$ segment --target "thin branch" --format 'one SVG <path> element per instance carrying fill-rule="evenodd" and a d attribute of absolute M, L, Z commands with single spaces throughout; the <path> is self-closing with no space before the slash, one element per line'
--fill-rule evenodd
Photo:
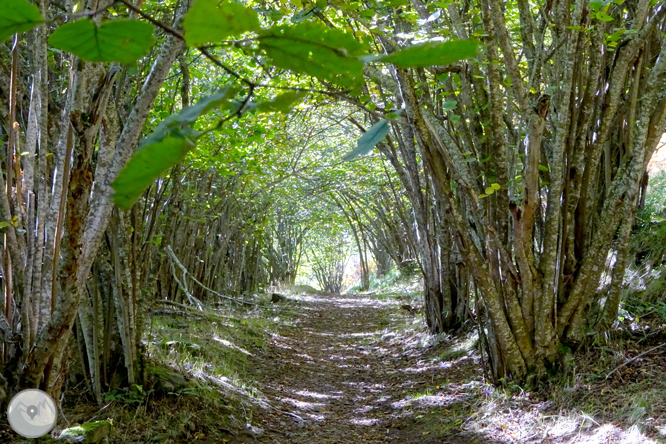
<path fill-rule="evenodd" d="M 181 40 L 185 41 L 184 35 L 177 30 L 157 20 L 152 17 L 144 12 L 129 1 L 127 0 L 118 0 L 122 3 L 128 7 L 128 8 L 136 13 L 156 26 L 162 29 L 166 32 L 180 39 Z"/>
<path fill-rule="evenodd" d="M 614 373 L 621 368 L 636 360 L 641 357 L 650 353 L 653 351 L 666 346 L 666 342 L 657 346 L 653 347 L 646 351 L 626 361 L 614 369 L 609 373 L 608 374 L 605 379 L 607 379 Z"/>
<path fill-rule="evenodd" d="M 197 284 L 206 290 L 221 298 L 225 299 L 241 304 L 255 306 L 260 305 L 260 304 L 250 301 L 243 300 L 230 297 L 219 293 L 211 289 L 203 284 L 194 277 L 184 266 L 178 259 L 172 249 L 170 245 L 167 246 L 167 251 L 169 258 L 173 261 L 174 265 L 177 265 L 181 270 L 183 274 L 183 279 L 184 283 L 186 278 L 188 274 L 192 280 Z M 188 298 L 192 296 L 186 292 Z M 196 298 L 193 299 L 200 303 Z M 175 273 L 174 274 L 174 278 L 176 278 Z"/>

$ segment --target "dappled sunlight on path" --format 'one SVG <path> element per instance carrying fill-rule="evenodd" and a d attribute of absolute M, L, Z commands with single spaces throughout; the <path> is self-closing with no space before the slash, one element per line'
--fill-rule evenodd
<path fill-rule="evenodd" d="M 656 442 L 640 434 L 640 430 L 596 422 L 583 413 L 554 412 L 552 403 L 522 391 L 509 395 L 484 382 L 480 359 L 475 351 L 475 333 L 460 338 L 434 337 L 426 334 L 420 318 L 400 308 L 401 302 L 349 295 L 319 296 L 291 296 L 282 304 L 291 314 L 271 337 L 270 350 L 257 361 L 259 389 L 273 410 L 255 413 L 252 424 L 262 428 L 262 435 L 238 438 L 251 442 L 282 444 L 372 443 L 421 444 L 534 444 L 541 443 L 564 444 L 602 443 L 647 444 Z"/>
<path fill-rule="evenodd" d="M 374 443 L 443 442 L 435 439 L 437 427 L 414 430 L 414 437 L 407 433 L 420 418 L 414 418 L 414 410 L 424 406 L 441 412 L 453 404 L 462 402 L 462 398 L 440 394 L 433 396 L 418 391 L 449 377 L 447 367 L 434 362 L 421 362 L 405 345 L 405 337 L 386 332 L 389 325 L 420 324 L 414 316 L 401 309 L 397 301 L 378 300 L 370 297 L 346 295 L 324 296 L 299 295 L 290 297 L 286 304 L 298 304 L 300 314 L 273 336 L 271 363 L 264 371 L 265 380 L 261 390 L 273 405 L 293 415 L 275 415 L 265 419 L 264 426 L 268 432 L 260 441 L 279 443 Z M 456 443 L 469 442 L 469 437 L 457 437 L 453 433 L 447 442 Z M 421 332 L 411 331 L 412 336 L 427 337 Z"/>

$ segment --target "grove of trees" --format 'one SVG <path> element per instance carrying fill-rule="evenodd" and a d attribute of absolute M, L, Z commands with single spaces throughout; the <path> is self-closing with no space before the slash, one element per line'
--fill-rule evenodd
<path fill-rule="evenodd" d="M 142 380 L 142 338 L 152 310 L 165 305 L 252 304 L 251 296 L 269 285 L 293 285 L 301 264 L 307 260 L 322 288 L 339 292 L 345 260 L 351 248 L 359 255 L 362 289 L 368 289 L 372 268 L 380 276 L 394 266 L 406 271 L 417 266 L 423 276 L 425 316 L 430 333 L 454 331 L 472 317 L 478 324 L 494 377 L 533 381 L 560 367 L 588 337 L 610 327 L 617 314 L 629 250 L 629 236 L 645 179 L 647 164 L 666 126 L 666 6 L 663 1 L 399 0 L 381 1 L 83 0 L 0 0 L 0 225 L 2 252 L 0 401 L 22 388 L 39 387 L 57 397 L 70 377 L 85 380 L 95 401 L 113 386 Z"/>

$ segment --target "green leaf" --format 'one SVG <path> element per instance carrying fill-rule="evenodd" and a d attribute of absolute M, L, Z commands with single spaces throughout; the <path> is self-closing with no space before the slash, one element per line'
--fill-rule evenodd
<path fill-rule="evenodd" d="M 490 195 L 494 194 L 495 193 L 495 189 L 491 187 L 489 187 L 485 189 L 485 194 Z"/>
<path fill-rule="evenodd" d="M 541 164 L 538 165 L 538 170 L 540 171 L 547 172 L 549 171 L 549 167 Z"/>
<path fill-rule="evenodd" d="M 28 31 L 44 21 L 37 7 L 25 0 L 0 0 L 0 43 L 12 35 L 18 33 Z"/>
<path fill-rule="evenodd" d="M 305 93 L 300 91 L 290 91 L 276 97 L 270 101 L 260 103 L 257 108 L 258 111 L 263 112 L 278 112 L 286 114 L 292 109 L 295 103 L 302 99 L 305 95 Z"/>
<path fill-rule="evenodd" d="M 345 155 L 343 159 L 347 161 L 351 160 L 357 157 L 368 153 L 380 142 L 386 137 L 390 130 L 389 120 L 385 119 L 382 119 L 367 130 L 359 139 L 357 143 L 357 148 Z"/>
<path fill-rule="evenodd" d="M 590 9 L 591 9 L 596 12 L 596 11 L 600 11 L 606 3 L 607 2 L 603 1 L 594 0 L 590 2 Z"/>
<path fill-rule="evenodd" d="M 471 40 L 455 40 L 457 41 L 437 42 L 429 42 L 415 45 L 403 50 L 395 52 L 391 54 L 379 56 L 376 60 L 386 63 L 391 63 L 399 67 L 407 68 L 436 66 L 443 65 L 448 65 L 463 59 L 469 58 L 476 55 L 478 46 L 478 42 Z"/>
<path fill-rule="evenodd" d="M 371 18 L 375 15 L 376 11 L 373 9 L 365 9 L 359 13 L 360 16 L 364 18 Z"/>
<path fill-rule="evenodd" d="M 443 104 L 443 110 L 446 111 L 450 111 L 456 108 L 458 102 L 455 100 L 448 100 L 450 101 L 445 101 Z"/>
<path fill-rule="evenodd" d="M 117 179 L 113 182 L 112 187 L 115 191 L 113 198 L 115 205 L 124 210 L 131 208 L 132 204 L 138 199 L 145 189 L 167 169 L 182 161 L 188 152 L 196 146 L 195 140 L 186 136 L 168 136 L 161 141 L 136 152 L 122 171 Z"/>
<path fill-rule="evenodd" d="M 360 88 L 363 82 L 362 63 L 356 58 L 363 53 L 362 45 L 355 40 L 353 36 L 337 29 L 329 29 L 317 23 L 305 22 L 292 26 L 280 26 L 265 32 L 260 38 L 260 48 L 264 50 L 275 66 L 301 74 L 306 74 L 324 81 L 332 82 L 340 86 L 353 89 Z"/>
<path fill-rule="evenodd" d="M 91 19 L 83 19 L 73 23 L 68 23 L 58 28 L 49 39 L 49 45 L 70 52 L 84 60 L 96 62 L 117 62 L 127 64 L 131 64 L 149 52 L 155 43 L 152 25 L 134 20 L 126 20 L 120 19 L 104 22 L 98 27 Z"/>
<path fill-rule="evenodd" d="M 160 123 L 152 134 L 143 140 L 138 150 L 132 157 L 111 186 L 115 191 L 113 198 L 116 205 L 123 210 L 129 209 L 133 203 L 150 184 L 161 175 L 164 171 L 182 161 L 187 153 L 196 146 L 196 140 L 199 134 L 192 126 L 200 116 L 217 107 L 227 104 L 237 92 L 236 88 L 227 87 L 221 91 L 201 100 L 194 105 L 183 109 L 180 113 L 171 116 Z"/>
<path fill-rule="evenodd" d="M 596 14 L 596 18 L 599 20 L 608 22 L 609 21 L 613 21 L 613 17 L 609 15 L 608 15 L 604 12 L 600 12 Z"/>
<path fill-rule="evenodd" d="M 500 190 L 501 188 L 501 186 L 497 183 L 492 183 L 491 186 L 494 190 Z"/>
<path fill-rule="evenodd" d="M 5 228 L 10 226 L 10 223 L 2 221 L 1 223 L 0 221 L 0 229 Z"/>
<path fill-rule="evenodd" d="M 240 4 L 227 1 L 222 3 L 217 0 L 197 0 L 187 13 L 183 22 L 187 45 L 191 47 L 197 47 L 212 43 L 217 43 L 232 36 L 236 36 L 249 31 L 260 31 L 260 26 L 257 13 L 253 10 L 245 7 Z"/>
<path fill-rule="evenodd" d="M 191 132 L 190 126 L 195 123 L 200 116 L 215 108 L 225 104 L 229 104 L 234 95 L 239 91 L 234 87 L 226 87 L 217 93 L 199 100 L 195 105 L 184 108 L 177 114 L 171 116 L 164 120 L 157 126 L 152 134 L 144 139 L 140 146 L 140 150 L 151 144 L 157 143 L 168 136 L 176 133 Z"/>

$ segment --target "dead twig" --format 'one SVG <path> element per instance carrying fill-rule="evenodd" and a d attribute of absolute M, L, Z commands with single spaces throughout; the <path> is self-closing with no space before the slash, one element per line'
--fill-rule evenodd
<path fill-rule="evenodd" d="M 650 353 L 653 351 L 665 346 L 666 346 L 666 343 L 663 343 L 663 344 L 653 347 L 646 351 L 626 361 L 614 369 L 609 373 L 608 374 L 605 379 L 607 379 L 614 373 L 621 368 L 636 360 L 641 357 Z"/>

